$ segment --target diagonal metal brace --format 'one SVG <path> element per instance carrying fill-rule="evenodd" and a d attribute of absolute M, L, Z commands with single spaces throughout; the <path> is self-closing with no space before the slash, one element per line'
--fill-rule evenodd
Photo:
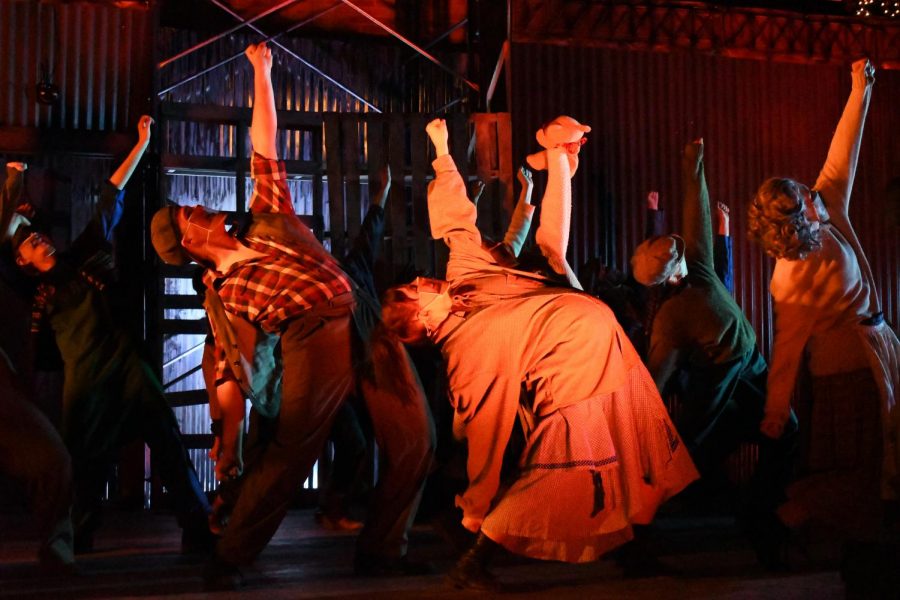
<path fill-rule="evenodd" d="M 336 80 L 306 60 L 289 48 L 275 40 L 279 37 L 288 33 L 314 20 L 339 7 L 341 3 L 337 2 L 331 6 L 278 34 L 267 37 L 266 33 L 248 21 L 244 20 L 241 16 L 219 0 L 211 0 L 209 1 L 236 19 L 243 22 L 253 31 L 265 37 L 267 42 L 269 41 L 318 75 L 376 112 L 383 112 L 364 98 Z"/>
<path fill-rule="evenodd" d="M 440 68 L 465 84 L 476 92 L 480 90 L 479 86 L 454 70 L 440 62 L 438 59 L 411 41 L 364 10 L 348 0 L 340 0 L 346 5 L 354 10 L 374 24 L 382 29 L 417 52 L 425 58 Z"/>
<path fill-rule="evenodd" d="M 245 26 L 250 26 L 256 21 L 261 19 L 290 5 L 295 4 L 301 0 L 285 0 L 277 5 L 248 20 L 245 20 L 239 17 L 241 23 L 230 29 L 184 50 L 173 56 L 160 62 L 157 67 L 160 69 L 177 60 L 184 57 L 237 31 Z"/>
<path fill-rule="evenodd" d="M 300 62 L 305 66 L 324 79 L 350 95 L 377 113 L 383 113 L 380 109 L 363 98 L 310 63 L 282 44 L 275 40 L 280 37 L 289 33 L 311 22 L 329 12 L 341 6 L 341 2 L 339 1 L 333 5 L 277 34 L 268 36 L 257 27 L 250 25 L 251 29 L 265 37 L 265 42 L 271 42 Z M 217 69 L 243 56 L 245 52 L 241 51 L 177 82 L 157 92 L 160 97 L 183 85 Z M 243 21 L 242 17 L 221 4 L 215 0 L 210 0 L 215 4 L 236 18 Z"/>

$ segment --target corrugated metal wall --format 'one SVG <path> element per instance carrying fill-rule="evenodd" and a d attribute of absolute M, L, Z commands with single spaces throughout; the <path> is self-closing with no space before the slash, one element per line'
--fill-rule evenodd
<path fill-rule="evenodd" d="M 277 40 L 298 55 L 384 112 L 433 112 L 466 95 L 466 88 L 451 76 L 415 54 L 412 50 L 391 42 L 285 38 Z M 368 108 L 361 102 L 315 73 L 287 53 L 273 45 L 274 64 L 272 75 L 278 109 L 317 112 L 368 112 Z M 243 107 L 251 106 L 253 78 L 251 69 L 244 56 L 240 57 L 161 96 L 164 101 Z M 259 40 L 261 36 L 233 34 L 163 67 L 160 72 L 160 91 L 166 90 L 211 66 L 242 53 L 248 44 Z M 206 39 L 202 34 L 164 28 L 160 33 L 159 47 L 161 58 L 172 57 Z M 452 66 L 463 60 L 463 55 L 442 55 L 439 59 Z"/>
<path fill-rule="evenodd" d="M 149 83 L 147 55 L 139 49 L 145 46 L 150 22 L 149 11 L 121 9 L 86 3 L 67 4 L 3 0 L 0 4 L 0 83 L 0 125 L 9 126 L 65 128 L 101 131 L 120 131 L 131 127 L 136 120 L 133 106 L 147 96 Z M 36 103 L 35 87 L 45 74 L 59 88 L 60 102 L 50 107 Z"/>
<path fill-rule="evenodd" d="M 724 201 L 730 206 L 735 244 L 736 297 L 760 335 L 760 347 L 766 352 L 771 342 L 771 310 L 768 289 L 772 263 L 746 237 L 746 208 L 757 186 L 768 176 L 782 174 L 813 183 L 824 160 L 832 134 L 850 89 L 849 67 L 789 64 L 724 58 L 690 53 L 657 53 L 528 44 L 512 44 L 513 152 L 517 161 L 537 148 L 533 133 L 545 121 L 566 113 L 594 127 L 581 151 L 581 165 L 573 181 L 573 220 L 570 261 L 576 267 L 595 255 L 623 269 L 634 247 L 641 241 L 646 193 L 658 189 L 672 229 L 680 227 L 680 152 L 684 143 L 702 135 L 706 144 L 707 177 L 712 201 Z M 887 220 L 884 193 L 889 180 L 900 175 L 900 71 L 878 72 L 851 205 L 851 216 L 872 264 L 883 300 L 885 315 L 895 326 L 900 320 L 900 248 L 897 225 Z"/>

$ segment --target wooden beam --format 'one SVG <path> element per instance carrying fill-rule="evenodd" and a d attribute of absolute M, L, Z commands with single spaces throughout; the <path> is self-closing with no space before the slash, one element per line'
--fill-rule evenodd
<path fill-rule="evenodd" d="M 90 131 L 60 130 L 43 129 L 28 127 L 8 126 L 4 127 L 0 126 L 0 153 L 9 154 L 42 154 L 63 153 L 85 157 L 107 158 L 126 154 L 133 146 L 136 141 L 136 136 L 131 134 Z"/>

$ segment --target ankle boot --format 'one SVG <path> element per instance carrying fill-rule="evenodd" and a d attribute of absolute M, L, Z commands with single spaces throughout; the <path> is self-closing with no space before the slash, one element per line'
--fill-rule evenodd
<path fill-rule="evenodd" d="M 484 534 L 480 532 L 471 548 L 464 553 L 448 574 L 449 581 L 456 587 L 462 589 L 469 589 L 494 592 L 499 592 L 501 587 L 494 575 L 487 570 L 487 566 L 498 545 Z"/>

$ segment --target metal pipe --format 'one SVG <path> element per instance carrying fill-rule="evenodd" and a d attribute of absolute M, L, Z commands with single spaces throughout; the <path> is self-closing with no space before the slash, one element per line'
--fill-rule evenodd
<path fill-rule="evenodd" d="M 354 92 L 313 65 L 279 42 L 275 41 L 277 37 L 287 34 L 308 23 L 341 6 L 341 2 L 337 2 L 331 6 L 312 16 L 292 26 L 288 29 L 274 36 L 268 37 L 266 41 L 271 41 L 276 46 L 300 62 L 318 75 L 361 102 L 374 111 L 378 113 L 383 112 L 375 106 Z M 209 0 L 215 5 L 233 17 L 242 21 L 244 20 L 241 16 L 226 5 L 218 0 Z M 248 22 L 248 26 L 254 31 L 265 37 L 267 34 L 257 27 Z"/>
<path fill-rule="evenodd" d="M 443 70 L 461 81 L 475 91 L 479 91 L 479 87 L 476 83 L 472 82 L 449 67 L 446 66 L 435 57 L 422 48 L 417 45 L 400 34 L 348 0 L 340 0 L 345 4 L 385 31 L 417 52 L 434 64 Z"/>
<path fill-rule="evenodd" d="M 301 0 L 284 0 L 283 2 L 263 12 L 249 20 L 240 19 L 242 22 L 234 27 L 195 45 L 171 57 L 160 62 L 158 66 L 160 69 L 171 63 L 227 36 L 247 25 L 248 26 L 254 22 L 282 9 L 292 4 L 299 2 Z"/>
<path fill-rule="evenodd" d="M 448 37 L 456 30 L 467 24 L 469 18 L 464 18 L 445 32 L 425 45 L 423 48 L 427 50 Z M 404 62 L 405 65 L 420 57 L 422 55 L 415 54 Z"/>
<path fill-rule="evenodd" d="M 355 98 L 377 113 L 382 113 L 381 110 L 345 86 L 338 82 L 280 43 L 276 42 L 276 45 L 317 74 Z M 185 78 L 157 92 L 157 96 L 162 96 L 177 88 L 243 56 L 245 52 L 241 51 L 230 57 Z M 333 5 L 277 34 L 267 37 L 264 41 L 269 42 L 289 33 L 309 23 L 323 15 L 341 6 L 341 2 L 339 1 Z M 249 27 L 262 35 L 267 35 L 253 25 Z M 230 13 L 237 18 L 241 16 Z"/>
<path fill-rule="evenodd" d="M 186 357 L 200 349 L 204 347 L 205 341 L 192 347 L 177 355 L 173 358 L 163 364 L 163 369 L 167 368 L 171 366 L 180 360 Z"/>

